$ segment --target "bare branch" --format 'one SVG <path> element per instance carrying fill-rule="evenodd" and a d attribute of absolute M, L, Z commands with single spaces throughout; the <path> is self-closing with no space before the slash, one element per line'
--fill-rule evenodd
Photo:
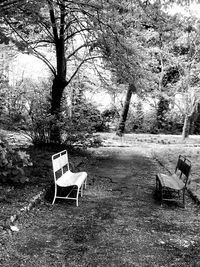
<path fill-rule="evenodd" d="M 67 61 L 73 56 L 81 49 L 88 46 L 87 44 L 84 44 L 80 46 L 71 53 L 66 57 L 66 61 Z"/>
<path fill-rule="evenodd" d="M 93 56 L 95 57 L 90 57 L 83 60 L 82 60 L 74 72 L 71 76 L 69 80 L 68 79 L 68 84 L 69 84 L 78 72 L 81 67 L 85 62 L 99 58 L 102 58 L 99 56 Z"/>

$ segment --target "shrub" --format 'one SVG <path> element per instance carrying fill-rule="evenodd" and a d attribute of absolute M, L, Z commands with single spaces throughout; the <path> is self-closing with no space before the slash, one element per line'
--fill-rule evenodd
<path fill-rule="evenodd" d="M 100 131 L 102 131 L 104 127 L 104 122 L 100 112 L 93 104 L 89 103 L 85 102 L 87 103 L 82 103 L 73 107 L 71 120 L 73 125 L 74 130 L 79 131 L 85 131 L 89 133 Z"/>
<path fill-rule="evenodd" d="M 149 111 L 145 113 L 142 126 L 142 130 L 144 133 L 148 133 L 155 134 L 158 132 L 157 124 L 157 120 L 156 111 L 154 110 L 149 110 Z"/>
<path fill-rule="evenodd" d="M 126 126 L 126 131 L 129 132 L 133 132 L 140 133 L 144 131 L 143 126 L 144 117 L 144 113 L 141 101 L 139 101 L 136 105 L 132 106 L 135 108 L 133 109 L 132 109 L 128 117 L 127 123 Z"/>
<path fill-rule="evenodd" d="M 26 176 L 24 168 L 31 165 L 30 156 L 24 151 L 19 150 L 15 150 L 10 147 L 8 143 L 3 136 L 0 136 L 0 182 L 7 183 L 24 183 L 29 180 Z"/>
<path fill-rule="evenodd" d="M 100 141 L 99 137 L 93 136 L 93 133 L 100 131 L 105 128 L 103 120 L 99 110 L 96 109 L 95 106 L 90 103 L 82 103 L 78 105 L 73 106 L 72 115 L 71 117 L 67 116 L 63 117 L 62 125 L 62 129 L 65 133 L 63 134 L 64 140 L 63 140 L 65 144 L 70 145 L 78 145 L 86 147 L 91 146 L 95 146 L 99 145 L 101 141 Z"/>
<path fill-rule="evenodd" d="M 174 111 L 173 109 L 166 114 L 165 119 L 167 123 L 166 124 L 164 128 L 163 126 L 163 131 L 166 133 L 176 134 L 180 134 L 182 132 L 183 122 L 183 115 Z"/>
<path fill-rule="evenodd" d="M 104 124 L 102 125 L 104 125 L 104 129 L 101 130 L 106 131 L 110 130 L 110 128 L 116 128 L 116 125 L 118 121 L 120 116 L 118 111 L 116 107 L 113 106 L 113 107 L 107 109 L 103 111 L 101 115 L 102 115 L 103 120 Z"/>

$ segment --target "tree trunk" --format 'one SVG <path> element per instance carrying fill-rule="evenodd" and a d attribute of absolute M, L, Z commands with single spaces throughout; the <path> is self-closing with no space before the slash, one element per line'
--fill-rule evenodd
<path fill-rule="evenodd" d="M 63 92 L 68 83 L 67 84 L 66 77 L 66 69 L 65 46 L 65 36 L 64 38 L 65 30 L 65 8 L 64 1 L 60 1 L 60 24 L 56 22 L 55 10 L 53 4 L 53 2 L 49 1 L 48 0 L 50 18 L 52 25 L 52 31 L 55 43 L 56 55 L 56 72 L 52 87 L 51 104 L 51 115 L 53 115 L 54 119 L 51 123 L 50 134 L 50 142 L 56 143 L 60 143 L 61 141 L 60 129 L 59 124 L 61 116 L 61 103 Z"/>
<path fill-rule="evenodd" d="M 116 135 L 122 136 L 124 132 L 125 128 L 125 125 L 129 109 L 131 98 L 133 92 L 136 92 L 136 88 L 134 84 L 129 84 L 127 91 L 125 100 L 124 105 L 120 119 L 119 125 L 117 131 Z"/>
<path fill-rule="evenodd" d="M 61 143 L 61 139 L 59 123 L 61 118 L 61 107 L 63 92 L 65 88 L 67 85 L 66 79 L 58 76 L 56 76 L 53 81 L 52 89 L 51 102 L 51 114 L 54 118 L 53 122 L 52 120 L 51 122 L 50 141 L 52 143 Z"/>
<path fill-rule="evenodd" d="M 182 139 L 184 140 L 189 137 L 189 133 L 191 120 L 191 116 L 185 115 L 184 123 L 182 131 Z"/>
<path fill-rule="evenodd" d="M 51 115 L 59 115 L 61 111 L 61 102 L 63 94 L 63 92 L 66 86 L 67 86 L 67 82 L 66 81 L 64 77 L 64 79 L 60 77 L 56 76 L 53 81 L 52 89 L 51 102 Z"/>

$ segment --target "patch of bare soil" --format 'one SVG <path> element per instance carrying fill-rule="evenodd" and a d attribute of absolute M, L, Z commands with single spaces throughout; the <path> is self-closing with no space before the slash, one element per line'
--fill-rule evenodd
<path fill-rule="evenodd" d="M 155 175 L 160 167 L 150 155 L 137 149 L 125 147 L 96 148 L 89 157 L 75 160 L 85 164 L 79 164 L 80 169 L 88 171 L 88 186 L 80 200 L 80 204 L 77 208 L 74 202 L 64 201 L 58 201 L 52 206 L 49 198 L 45 198 L 42 202 L 19 218 L 16 224 L 20 231 L 10 234 L 4 228 L 0 229 L 0 266 L 25 266 L 29 267 L 36 266 L 50 267 L 52 266 L 61 267 L 116 266 L 196 266 L 200 266 L 200 236 L 199 229 L 200 223 L 199 208 L 188 195 L 186 201 L 186 208 L 182 209 L 177 203 L 167 204 L 162 207 L 154 195 L 155 191 Z M 40 160 L 40 168 L 49 175 L 47 179 L 51 180 L 50 175 L 51 168 L 49 163 L 45 164 Z M 44 185 L 48 184 L 44 175 L 42 179 Z M 39 169 L 35 176 L 41 177 Z M 2 207 L 5 203 L 0 203 Z"/>

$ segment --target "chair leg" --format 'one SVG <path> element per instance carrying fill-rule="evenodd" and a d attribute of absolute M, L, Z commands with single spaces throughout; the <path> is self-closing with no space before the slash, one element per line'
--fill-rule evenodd
<path fill-rule="evenodd" d="M 54 194 L 54 198 L 52 204 L 53 205 L 54 205 L 57 193 L 57 185 L 55 184 Z"/>

